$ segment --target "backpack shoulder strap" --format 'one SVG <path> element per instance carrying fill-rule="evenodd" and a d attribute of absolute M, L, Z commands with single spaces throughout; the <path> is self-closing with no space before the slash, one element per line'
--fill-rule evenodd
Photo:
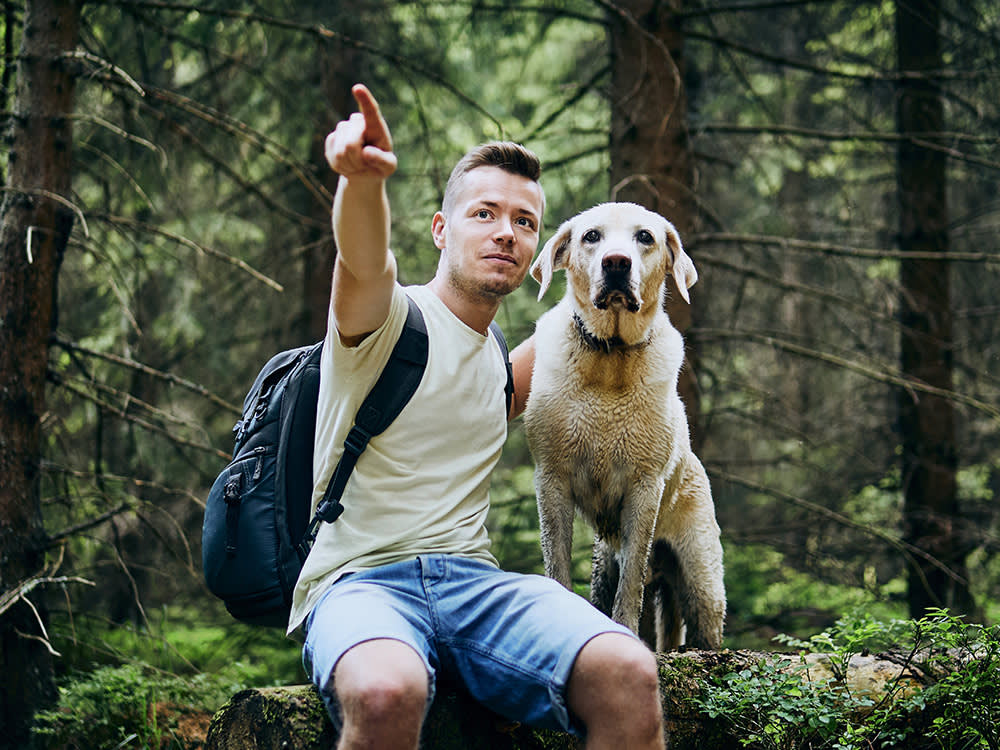
<path fill-rule="evenodd" d="M 407 295 L 409 308 L 402 332 L 391 353 L 389 360 L 362 404 L 344 444 L 344 450 L 300 545 L 300 551 L 306 554 L 314 541 L 321 522 L 334 522 L 344 510 L 340 501 L 348 480 L 360 455 L 365 449 L 370 439 L 384 431 L 399 414 L 414 394 L 422 378 L 428 358 L 428 341 L 426 327 L 422 314 L 414 301 Z"/>
<path fill-rule="evenodd" d="M 505 386 L 506 404 L 506 413 L 509 415 L 514 392 L 514 385 L 512 367 L 509 354 L 508 346 L 504 335 L 498 323 L 494 320 L 490 325 L 490 329 L 494 333 L 504 361 L 507 375 L 507 381 Z"/>

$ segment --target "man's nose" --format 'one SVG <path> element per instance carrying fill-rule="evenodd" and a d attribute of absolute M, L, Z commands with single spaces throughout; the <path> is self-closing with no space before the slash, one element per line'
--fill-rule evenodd
<path fill-rule="evenodd" d="M 515 235 L 512 222 L 506 218 L 500 218 L 494 237 L 495 241 L 499 243 L 509 244 L 513 242 L 515 238 Z"/>

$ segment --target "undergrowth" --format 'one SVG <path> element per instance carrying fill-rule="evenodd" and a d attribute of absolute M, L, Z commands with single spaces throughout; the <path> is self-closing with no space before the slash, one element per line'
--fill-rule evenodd
<path fill-rule="evenodd" d="M 919 620 L 895 620 L 883 622 L 861 613 L 840 619 L 835 626 L 805 640 L 779 636 L 776 640 L 798 651 L 797 655 L 760 661 L 746 668 L 705 682 L 702 693 L 691 700 L 711 719 L 725 722 L 744 747 L 765 750 L 868 750 L 872 748 L 940 748 L 944 750 L 1000 749 L 1000 627 L 970 624 L 941 610 Z M 853 687 L 847 676 L 853 660 L 883 651 L 900 666 L 893 677 L 879 690 L 871 692 Z M 817 664 L 808 654 L 825 654 L 822 661 L 833 675 L 819 680 L 809 673 Z"/>
<path fill-rule="evenodd" d="M 167 675 L 140 665 L 104 666 L 84 674 L 72 675 L 62 681 L 58 705 L 53 709 L 36 713 L 33 733 L 33 747 L 48 750 L 93 750 L 97 748 L 156 750 L 188 750 L 202 745 L 210 716 L 236 692 L 245 687 L 242 665 L 235 664 L 217 673 L 186 676 Z"/>

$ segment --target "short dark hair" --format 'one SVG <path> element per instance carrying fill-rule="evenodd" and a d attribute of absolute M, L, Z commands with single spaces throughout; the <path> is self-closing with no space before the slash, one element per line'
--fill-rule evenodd
<path fill-rule="evenodd" d="M 451 208 L 461 180 L 468 172 L 481 167 L 496 167 L 513 174 L 538 182 L 541 174 L 541 166 L 539 158 L 534 152 L 520 144 L 509 141 L 491 141 L 480 145 L 467 152 L 454 167 L 447 183 L 442 204 L 442 212 L 447 216 Z"/>

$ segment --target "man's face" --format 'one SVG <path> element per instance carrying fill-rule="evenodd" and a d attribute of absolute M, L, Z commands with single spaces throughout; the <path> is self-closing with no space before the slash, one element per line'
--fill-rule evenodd
<path fill-rule="evenodd" d="M 501 298 L 518 287 L 524 279 L 538 243 L 544 199 L 540 185 L 534 181 L 495 167 L 479 167 L 467 173 L 463 178 L 448 217 L 439 212 L 434 217 L 432 228 L 436 246 L 442 251 L 442 260 L 448 282 L 462 295 L 494 299 Z"/>

